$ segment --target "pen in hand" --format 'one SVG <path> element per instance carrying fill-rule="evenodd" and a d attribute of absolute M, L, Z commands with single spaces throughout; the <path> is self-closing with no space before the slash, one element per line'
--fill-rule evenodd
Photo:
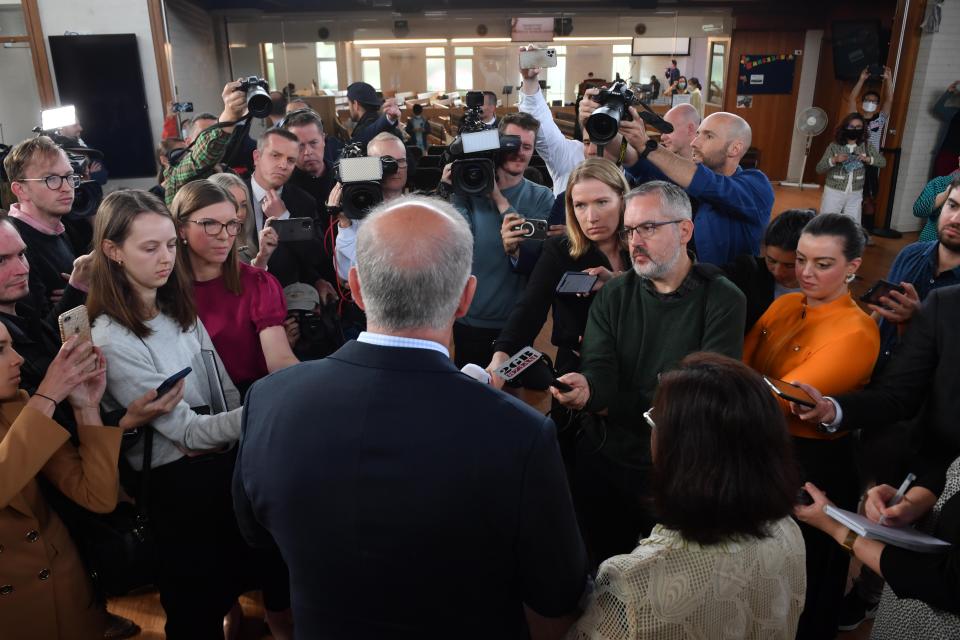
<path fill-rule="evenodd" d="M 887 506 L 889 508 L 896 506 L 903 498 L 910 485 L 917 479 L 914 473 L 908 473 L 908 474 L 896 493 Z M 885 516 L 882 516 L 877 524 L 884 525 L 885 521 Z"/>

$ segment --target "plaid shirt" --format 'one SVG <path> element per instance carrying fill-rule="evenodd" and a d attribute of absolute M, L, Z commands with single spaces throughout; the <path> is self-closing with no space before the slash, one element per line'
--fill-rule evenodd
<path fill-rule="evenodd" d="M 169 207 L 178 190 L 192 180 L 205 178 L 212 174 L 216 164 L 222 161 L 231 133 L 227 132 L 222 128 L 214 126 L 201 132 L 193 144 L 176 165 L 168 167 L 164 172 L 165 186 L 165 202 Z"/>

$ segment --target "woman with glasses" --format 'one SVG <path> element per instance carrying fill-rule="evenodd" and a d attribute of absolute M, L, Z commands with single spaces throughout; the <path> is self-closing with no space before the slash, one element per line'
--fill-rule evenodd
<path fill-rule="evenodd" d="M 601 564 L 587 608 L 568 638 L 610 639 L 716 637 L 793 639 L 804 598 L 804 543 L 797 525 L 790 517 L 799 484 L 783 413 L 758 374 L 734 359 L 711 353 L 695 353 L 683 359 L 676 370 L 662 374 L 651 408 L 643 415 L 650 428 L 650 447 L 653 461 L 652 492 L 657 524 L 630 554 L 613 556 Z"/>
<path fill-rule="evenodd" d="M 259 239 L 256 239 L 253 206 L 248 187 L 242 178 L 232 173 L 218 173 L 208 177 L 209 181 L 231 194 L 237 202 L 237 216 L 241 223 L 242 227 L 237 237 L 237 253 L 240 261 L 262 269 L 266 269 L 271 256 L 276 249 L 279 241 L 276 231 L 270 225 L 270 220 L 266 221 L 264 227 L 259 234 Z"/>
<path fill-rule="evenodd" d="M 532 345 L 543 326 L 549 311 L 553 311 L 553 327 L 551 342 L 558 347 L 556 367 L 561 372 L 578 370 L 580 345 L 594 293 L 613 277 L 630 267 L 630 260 L 625 241 L 620 236 L 624 210 L 623 196 L 630 190 L 621 170 L 609 160 L 590 158 L 578 165 L 569 177 L 566 192 L 566 233 L 547 239 L 520 301 L 514 309 L 494 345 L 495 352 L 488 369 L 496 386 L 502 386 L 504 380 L 492 372 L 523 347 Z M 592 291 L 582 294 L 558 294 L 556 290 L 564 274 L 571 270 L 598 277 Z"/>
<path fill-rule="evenodd" d="M 745 337 L 743 361 L 762 375 L 792 383 L 802 383 L 818 389 L 825 395 L 834 396 L 861 388 L 869 381 L 880 348 L 878 325 L 852 299 L 848 286 L 860 266 L 865 240 L 859 226 L 848 216 L 826 213 L 815 217 L 803 228 L 796 251 L 795 272 L 802 291 L 781 296 L 775 300 Z M 786 416 L 802 478 L 824 489 L 842 509 L 856 510 L 860 492 L 850 432 L 832 433 L 828 429 L 815 427 L 794 416 L 787 401 L 780 400 L 781 410 Z M 802 529 L 807 549 L 808 594 L 797 638 L 823 638 L 836 636 L 839 607 L 846 584 L 848 564 L 843 551 L 818 531 L 804 525 Z"/>
<path fill-rule="evenodd" d="M 193 278 L 193 291 L 198 313 L 223 359 L 229 375 L 243 396 L 252 383 L 272 372 L 299 362 L 292 352 L 283 325 L 286 315 L 286 305 L 279 282 L 269 272 L 246 265 L 238 260 L 236 238 L 242 228 L 236 202 L 231 194 L 207 180 L 197 180 L 186 185 L 178 191 L 171 205 L 171 211 L 179 227 L 178 232 L 184 250 L 178 253 L 178 260 Z"/>

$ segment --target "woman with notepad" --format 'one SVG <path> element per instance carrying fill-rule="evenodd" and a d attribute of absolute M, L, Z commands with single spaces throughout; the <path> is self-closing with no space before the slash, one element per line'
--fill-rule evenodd
<path fill-rule="evenodd" d="M 926 532 L 947 543 L 960 542 L 960 457 L 945 472 L 943 488 L 939 496 L 927 488 L 916 486 L 902 492 L 888 485 L 876 486 L 868 492 L 865 508 L 868 524 L 848 520 L 853 514 L 837 510 L 816 486 L 808 483 L 805 488 L 813 499 L 813 505 L 796 507 L 796 515 L 801 521 L 824 532 L 864 564 L 885 579 L 886 583 L 871 636 L 875 640 L 911 638 L 959 638 L 960 633 L 960 551 L 955 544 L 945 551 L 938 543 L 921 532 Z M 899 528 L 916 523 L 919 531 Z M 886 527 L 891 535 L 884 535 Z M 882 518 L 885 526 L 878 525 Z"/>

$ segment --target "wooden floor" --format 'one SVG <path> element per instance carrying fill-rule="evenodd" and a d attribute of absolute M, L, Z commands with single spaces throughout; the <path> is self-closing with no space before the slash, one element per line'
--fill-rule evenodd
<path fill-rule="evenodd" d="M 154 592 L 133 596 L 111 599 L 109 607 L 112 612 L 133 619 L 142 627 L 143 631 L 137 638 L 156 640 L 164 638 L 163 627 L 165 619 L 158 595 Z M 871 245 L 867 247 L 860 272 L 860 278 L 850 287 L 855 295 L 862 294 L 877 278 L 886 277 L 889 267 L 899 250 L 908 243 L 916 241 L 918 233 L 913 233 L 896 240 L 873 238 Z M 240 599 L 246 617 L 240 634 L 240 640 L 258 640 L 272 637 L 263 621 L 263 609 L 258 594 L 251 594 Z M 774 215 L 787 209 L 796 208 L 818 208 L 821 196 L 820 189 L 800 189 L 775 186 L 775 196 Z M 535 342 L 535 347 L 554 356 L 556 349 L 549 344 L 551 325 L 549 320 Z M 521 396 L 532 405 L 545 412 L 549 406 L 549 396 L 544 393 L 525 393 Z M 854 632 L 840 633 L 836 640 L 864 640 L 868 637 L 872 623 L 866 623 Z"/>

